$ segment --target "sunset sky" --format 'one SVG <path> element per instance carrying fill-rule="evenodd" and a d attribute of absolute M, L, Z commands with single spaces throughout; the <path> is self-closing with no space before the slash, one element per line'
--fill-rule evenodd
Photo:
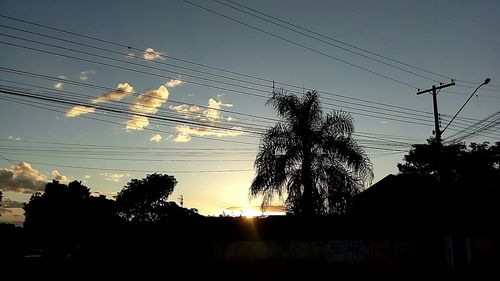
<path fill-rule="evenodd" d="M 464 137 L 466 142 L 499 141 L 498 114 L 500 103 L 500 1 L 485 1 L 328 1 L 210 0 L 128 1 L 0 1 L 0 88 L 5 92 L 0 94 L 0 188 L 5 194 L 0 220 L 19 220 L 20 202 L 27 201 L 33 192 L 42 191 L 45 183 L 54 178 L 63 181 L 80 180 L 94 192 L 113 197 L 131 178 L 144 178 L 148 173 L 159 172 L 175 176 L 179 183 L 170 199 L 176 201 L 183 194 L 185 207 L 198 209 L 203 215 L 217 215 L 227 208 L 261 204 L 259 200 L 249 201 L 248 190 L 254 175 L 253 165 L 261 133 L 276 122 L 276 114 L 266 102 L 274 86 L 299 95 L 311 88 L 319 91 L 325 113 L 333 109 L 350 112 L 355 120 L 356 138 L 370 156 L 374 166 L 375 182 L 389 174 L 397 172 L 397 165 L 413 143 L 423 143 L 433 132 L 432 98 L 429 94 L 417 96 L 416 91 L 456 79 L 456 85 L 439 92 L 438 102 L 443 128 L 481 82 L 489 76 L 493 81 L 478 91 L 442 136 L 446 141 Z M 467 138 L 464 129 L 489 116 L 496 119 L 485 120 L 496 126 Z"/>

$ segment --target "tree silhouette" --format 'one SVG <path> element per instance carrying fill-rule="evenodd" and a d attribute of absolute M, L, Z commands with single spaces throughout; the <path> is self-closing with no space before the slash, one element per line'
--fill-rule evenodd
<path fill-rule="evenodd" d="M 146 178 L 140 179 L 132 179 L 117 195 L 116 200 L 119 216 L 127 221 L 134 222 L 151 222 L 160 221 L 166 214 L 165 210 L 167 209 L 169 205 L 167 200 L 169 195 L 172 193 L 177 183 L 176 177 L 163 174 L 158 174 L 154 173 L 146 176 Z"/>
<path fill-rule="evenodd" d="M 286 195 L 285 205 L 292 213 L 306 216 L 329 213 L 344 214 L 353 196 L 361 191 L 364 185 L 370 182 L 373 176 L 371 163 L 361 147 L 355 141 L 352 137 L 354 129 L 353 120 L 350 115 L 341 111 L 334 111 L 323 117 L 318 95 L 316 91 L 309 91 L 301 99 L 294 95 L 276 91 L 267 103 L 272 105 L 281 118 L 280 122 L 267 130 L 261 141 L 260 148 L 255 161 L 256 175 L 250 187 L 250 197 L 263 196 L 262 206 L 270 204 L 276 194 L 280 197 Z"/>
<path fill-rule="evenodd" d="M 3 194 L 1 190 L 0 191 L 0 205 L 1 207 L 1 202 L 3 198 Z M 1 217 L 1 212 L 0 215 Z"/>
<path fill-rule="evenodd" d="M 490 146 L 487 142 L 481 144 L 471 143 L 468 147 L 463 144 L 442 145 L 430 139 L 427 144 L 416 144 L 404 158 L 405 162 L 398 164 L 399 176 L 427 182 L 432 187 L 431 191 L 425 193 L 423 199 L 427 202 L 433 200 L 437 202 L 436 206 L 441 206 L 440 211 L 436 207 L 433 213 L 445 213 L 450 217 L 455 217 L 459 220 L 468 217 L 472 220 L 484 219 L 493 216 L 496 221 L 500 210 L 496 201 L 500 194 L 500 189 L 498 185 L 500 181 L 500 142 Z"/>
<path fill-rule="evenodd" d="M 76 225 L 82 223 L 86 215 L 86 202 L 90 197 L 90 193 L 89 188 L 83 185 L 78 181 L 71 182 L 67 185 L 54 180 L 46 184 L 45 191 L 43 194 L 38 192 L 32 195 L 28 203 L 24 205 L 25 217 L 24 227 L 30 229 L 57 228 L 69 225 Z"/>
<path fill-rule="evenodd" d="M 418 144 L 414 145 L 408 154 L 404 156 L 405 163 L 398 163 L 399 173 L 403 175 L 414 175 L 422 177 L 427 177 L 442 184 L 469 184 L 485 186 L 491 186 L 500 180 L 500 142 L 490 146 L 487 142 L 481 144 L 471 143 L 469 147 L 463 144 L 442 145 L 430 138 L 427 144 Z"/>

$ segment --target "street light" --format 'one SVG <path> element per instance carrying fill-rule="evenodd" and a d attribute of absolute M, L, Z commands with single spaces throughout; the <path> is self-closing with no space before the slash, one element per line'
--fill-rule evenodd
<path fill-rule="evenodd" d="M 491 80 L 490 78 L 486 78 L 485 81 L 476 88 L 465 102 L 453 117 L 447 125 L 440 133 L 442 134 L 449 126 L 452 122 L 457 116 L 460 112 L 465 106 L 469 100 L 473 97 L 477 90 L 481 87 L 488 84 Z"/>

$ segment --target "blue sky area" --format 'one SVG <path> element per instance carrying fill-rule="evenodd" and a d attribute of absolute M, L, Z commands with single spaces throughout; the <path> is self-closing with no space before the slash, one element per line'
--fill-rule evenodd
<path fill-rule="evenodd" d="M 372 159 L 376 181 L 397 170 L 396 166 L 412 143 L 423 143 L 433 132 L 432 99 L 430 95 L 416 96 L 417 89 L 424 89 L 456 79 L 456 85 L 439 92 L 438 103 L 443 128 L 477 86 L 488 76 L 493 81 L 481 88 L 443 135 L 444 140 L 485 141 L 499 141 L 498 124 L 478 135 L 466 136 L 464 129 L 478 121 L 498 113 L 500 106 L 500 1 L 487 1 L 224 1 L 176 0 L 162 1 L 0 1 L 0 83 L 2 90 L 17 94 L 0 93 L 0 189 L 4 190 L 3 220 L 19 220 L 23 210 L 16 208 L 49 179 L 81 180 L 95 192 L 113 196 L 132 178 L 141 178 L 154 171 L 175 175 L 179 182 L 171 199 L 175 200 L 183 194 L 185 207 L 196 208 L 204 215 L 218 215 L 226 208 L 261 204 L 259 200 L 248 201 L 248 189 L 254 175 L 253 164 L 259 141 L 259 133 L 275 123 L 276 115 L 266 103 L 275 80 L 275 87 L 300 94 L 308 89 L 319 90 L 325 113 L 333 109 L 351 112 L 356 124 L 356 137 Z M 277 20 L 288 29 L 269 23 Z M 290 31 L 299 27 L 302 34 Z M 44 97 L 35 100 L 25 95 Z"/>

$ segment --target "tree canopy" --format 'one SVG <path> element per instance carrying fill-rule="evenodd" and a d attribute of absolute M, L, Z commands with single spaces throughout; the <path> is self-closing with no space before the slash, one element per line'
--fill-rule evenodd
<path fill-rule="evenodd" d="M 80 182 L 75 180 L 66 185 L 55 180 L 46 184 L 44 193 L 36 193 L 32 195 L 28 203 L 24 205 L 25 217 L 24 225 L 27 229 L 38 230 L 49 229 L 54 230 L 63 228 L 69 226 L 73 228 L 85 227 L 91 225 L 113 221 L 115 217 L 114 202 L 102 196 L 98 197 L 91 196 L 89 188 L 85 186 Z"/>
<path fill-rule="evenodd" d="M 169 211 L 165 210 L 168 209 L 170 205 L 167 200 L 169 196 L 173 191 L 177 183 L 176 177 L 163 174 L 158 174 L 154 173 L 146 176 L 146 178 L 140 179 L 132 179 L 117 195 L 116 200 L 119 216 L 127 221 L 134 222 L 151 222 L 163 220 Z"/>
<path fill-rule="evenodd" d="M 353 196 L 358 193 L 366 184 L 370 183 L 373 177 L 371 162 L 363 150 L 352 137 L 354 126 L 352 117 L 347 113 L 340 111 L 333 111 L 324 117 L 317 92 L 309 91 L 302 98 L 280 91 L 275 91 L 267 103 L 273 106 L 282 120 L 267 130 L 261 141 L 259 150 L 254 165 L 256 169 L 256 174 L 250 188 L 250 197 L 256 197 L 261 195 L 263 199 L 262 206 L 269 205 L 276 195 L 280 197 L 286 196 L 285 205 L 291 212 L 298 215 L 337 214 L 344 214 Z"/>
<path fill-rule="evenodd" d="M 468 148 L 465 144 L 460 144 L 442 145 L 431 139 L 427 144 L 416 144 L 404 158 L 405 162 L 398 164 L 399 173 L 405 175 L 415 175 L 429 178 L 433 180 L 438 181 L 442 184 L 462 185 L 487 186 L 491 187 L 496 183 L 500 182 L 500 141 L 493 145 L 486 142 L 481 144 L 471 143 Z"/>

